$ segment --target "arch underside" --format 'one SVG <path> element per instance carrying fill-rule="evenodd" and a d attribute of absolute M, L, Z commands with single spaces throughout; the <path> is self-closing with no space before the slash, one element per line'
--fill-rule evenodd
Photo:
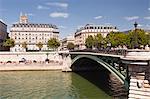
<path fill-rule="evenodd" d="M 84 58 L 88 58 L 94 61 L 95 61 L 99 64 L 105 68 L 110 72 L 118 79 L 119 79 L 119 80 L 121 83 L 126 85 L 127 81 L 126 83 L 125 76 L 118 71 L 112 66 L 105 62 L 99 58 L 91 55 L 79 55 L 75 57 L 72 61 L 71 67 L 72 66 L 74 66 L 72 65 L 80 59 Z M 126 87 L 128 87 L 127 85 Z"/>

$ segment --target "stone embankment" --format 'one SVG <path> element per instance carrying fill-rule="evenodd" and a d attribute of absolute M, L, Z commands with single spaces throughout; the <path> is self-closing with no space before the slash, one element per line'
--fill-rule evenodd
<path fill-rule="evenodd" d="M 0 52 L 0 71 L 15 70 L 62 70 L 63 66 L 63 60 L 61 56 L 61 55 L 58 54 L 58 52 Z"/>
<path fill-rule="evenodd" d="M 148 81 L 149 80 L 140 80 L 133 77 L 130 79 L 130 81 L 129 94 L 128 99 L 150 99 L 150 85 Z"/>
<path fill-rule="evenodd" d="M 109 82 L 110 85 L 111 93 L 114 98 L 115 99 L 127 99 L 128 93 L 128 91 L 126 90 L 124 85 L 112 74 L 110 74 L 110 84 Z"/>
<path fill-rule="evenodd" d="M 27 64 L 22 63 L 18 64 L 6 63 L 8 64 L 3 65 L 5 64 L 1 64 L 0 67 L 0 71 L 11 71 L 26 70 L 62 70 L 63 66 L 62 68 L 62 64 L 56 63 L 47 63 L 41 64 L 37 63 Z"/>

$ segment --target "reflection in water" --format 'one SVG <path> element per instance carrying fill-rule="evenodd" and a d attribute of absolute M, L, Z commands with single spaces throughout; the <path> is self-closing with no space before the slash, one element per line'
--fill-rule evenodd
<path fill-rule="evenodd" d="M 105 68 L 101 65 L 95 61 L 88 58 L 81 58 L 80 61 L 76 61 L 72 66 L 72 68 L 71 66 L 72 70 L 81 76 L 89 81 L 95 85 L 99 88 L 106 92 L 107 94 L 111 94 L 110 83 L 110 77 L 109 79 L 110 72 Z"/>
<path fill-rule="evenodd" d="M 109 72 L 107 71 L 102 71 L 96 70 L 98 71 L 90 71 L 84 72 L 86 71 L 82 72 L 76 72 L 76 73 L 90 82 L 100 89 L 104 91 L 106 93 L 110 95 L 111 95 L 111 90 L 110 86 L 111 88 L 110 83 Z"/>
<path fill-rule="evenodd" d="M 0 99 L 44 99 L 109 99 L 112 98 L 105 93 L 99 88 L 94 85 L 85 79 L 74 73 L 67 73 L 52 71 L 17 71 L 13 72 L 0 72 Z"/>
<path fill-rule="evenodd" d="M 121 96 L 121 99 L 126 99 L 127 97 L 127 91 L 125 89 L 123 84 L 112 74 L 103 66 L 94 60 L 87 58 L 83 57 L 85 58 L 81 58 L 77 61 L 71 66 L 72 70 L 73 71 L 80 75 L 80 76 L 84 78 L 93 84 L 100 89 L 101 89 L 106 93 L 109 95 L 113 96 L 115 98 L 120 98 Z M 73 82 L 74 84 L 74 81 Z"/>

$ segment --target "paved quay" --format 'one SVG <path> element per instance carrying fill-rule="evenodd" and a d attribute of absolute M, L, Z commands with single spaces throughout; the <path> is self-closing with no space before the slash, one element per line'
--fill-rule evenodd
<path fill-rule="evenodd" d="M 58 52 L 0 52 L 0 71 L 22 70 L 62 70 L 63 67 L 62 58 L 59 54 L 58 56 Z M 46 62 L 46 59 L 49 59 L 49 62 Z M 24 62 L 21 61 L 26 61 Z"/>
<path fill-rule="evenodd" d="M 0 71 L 13 71 L 28 70 L 62 70 L 62 68 L 63 66 L 59 64 L 52 63 L 48 64 L 16 64 L 8 63 L 4 65 L 2 63 L 0 66 Z"/>

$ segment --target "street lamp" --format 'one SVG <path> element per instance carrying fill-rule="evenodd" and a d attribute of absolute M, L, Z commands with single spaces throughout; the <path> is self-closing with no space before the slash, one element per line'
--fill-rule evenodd
<path fill-rule="evenodd" d="M 138 24 L 137 23 L 136 21 L 134 24 L 135 29 L 134 36 L 135 40 L 134 38 L 135 42 L 134 40 L 135 44 L 134 42 L 134 48 L 138 48 L 138 43 L 137 32 L 136 32 Z"/>

